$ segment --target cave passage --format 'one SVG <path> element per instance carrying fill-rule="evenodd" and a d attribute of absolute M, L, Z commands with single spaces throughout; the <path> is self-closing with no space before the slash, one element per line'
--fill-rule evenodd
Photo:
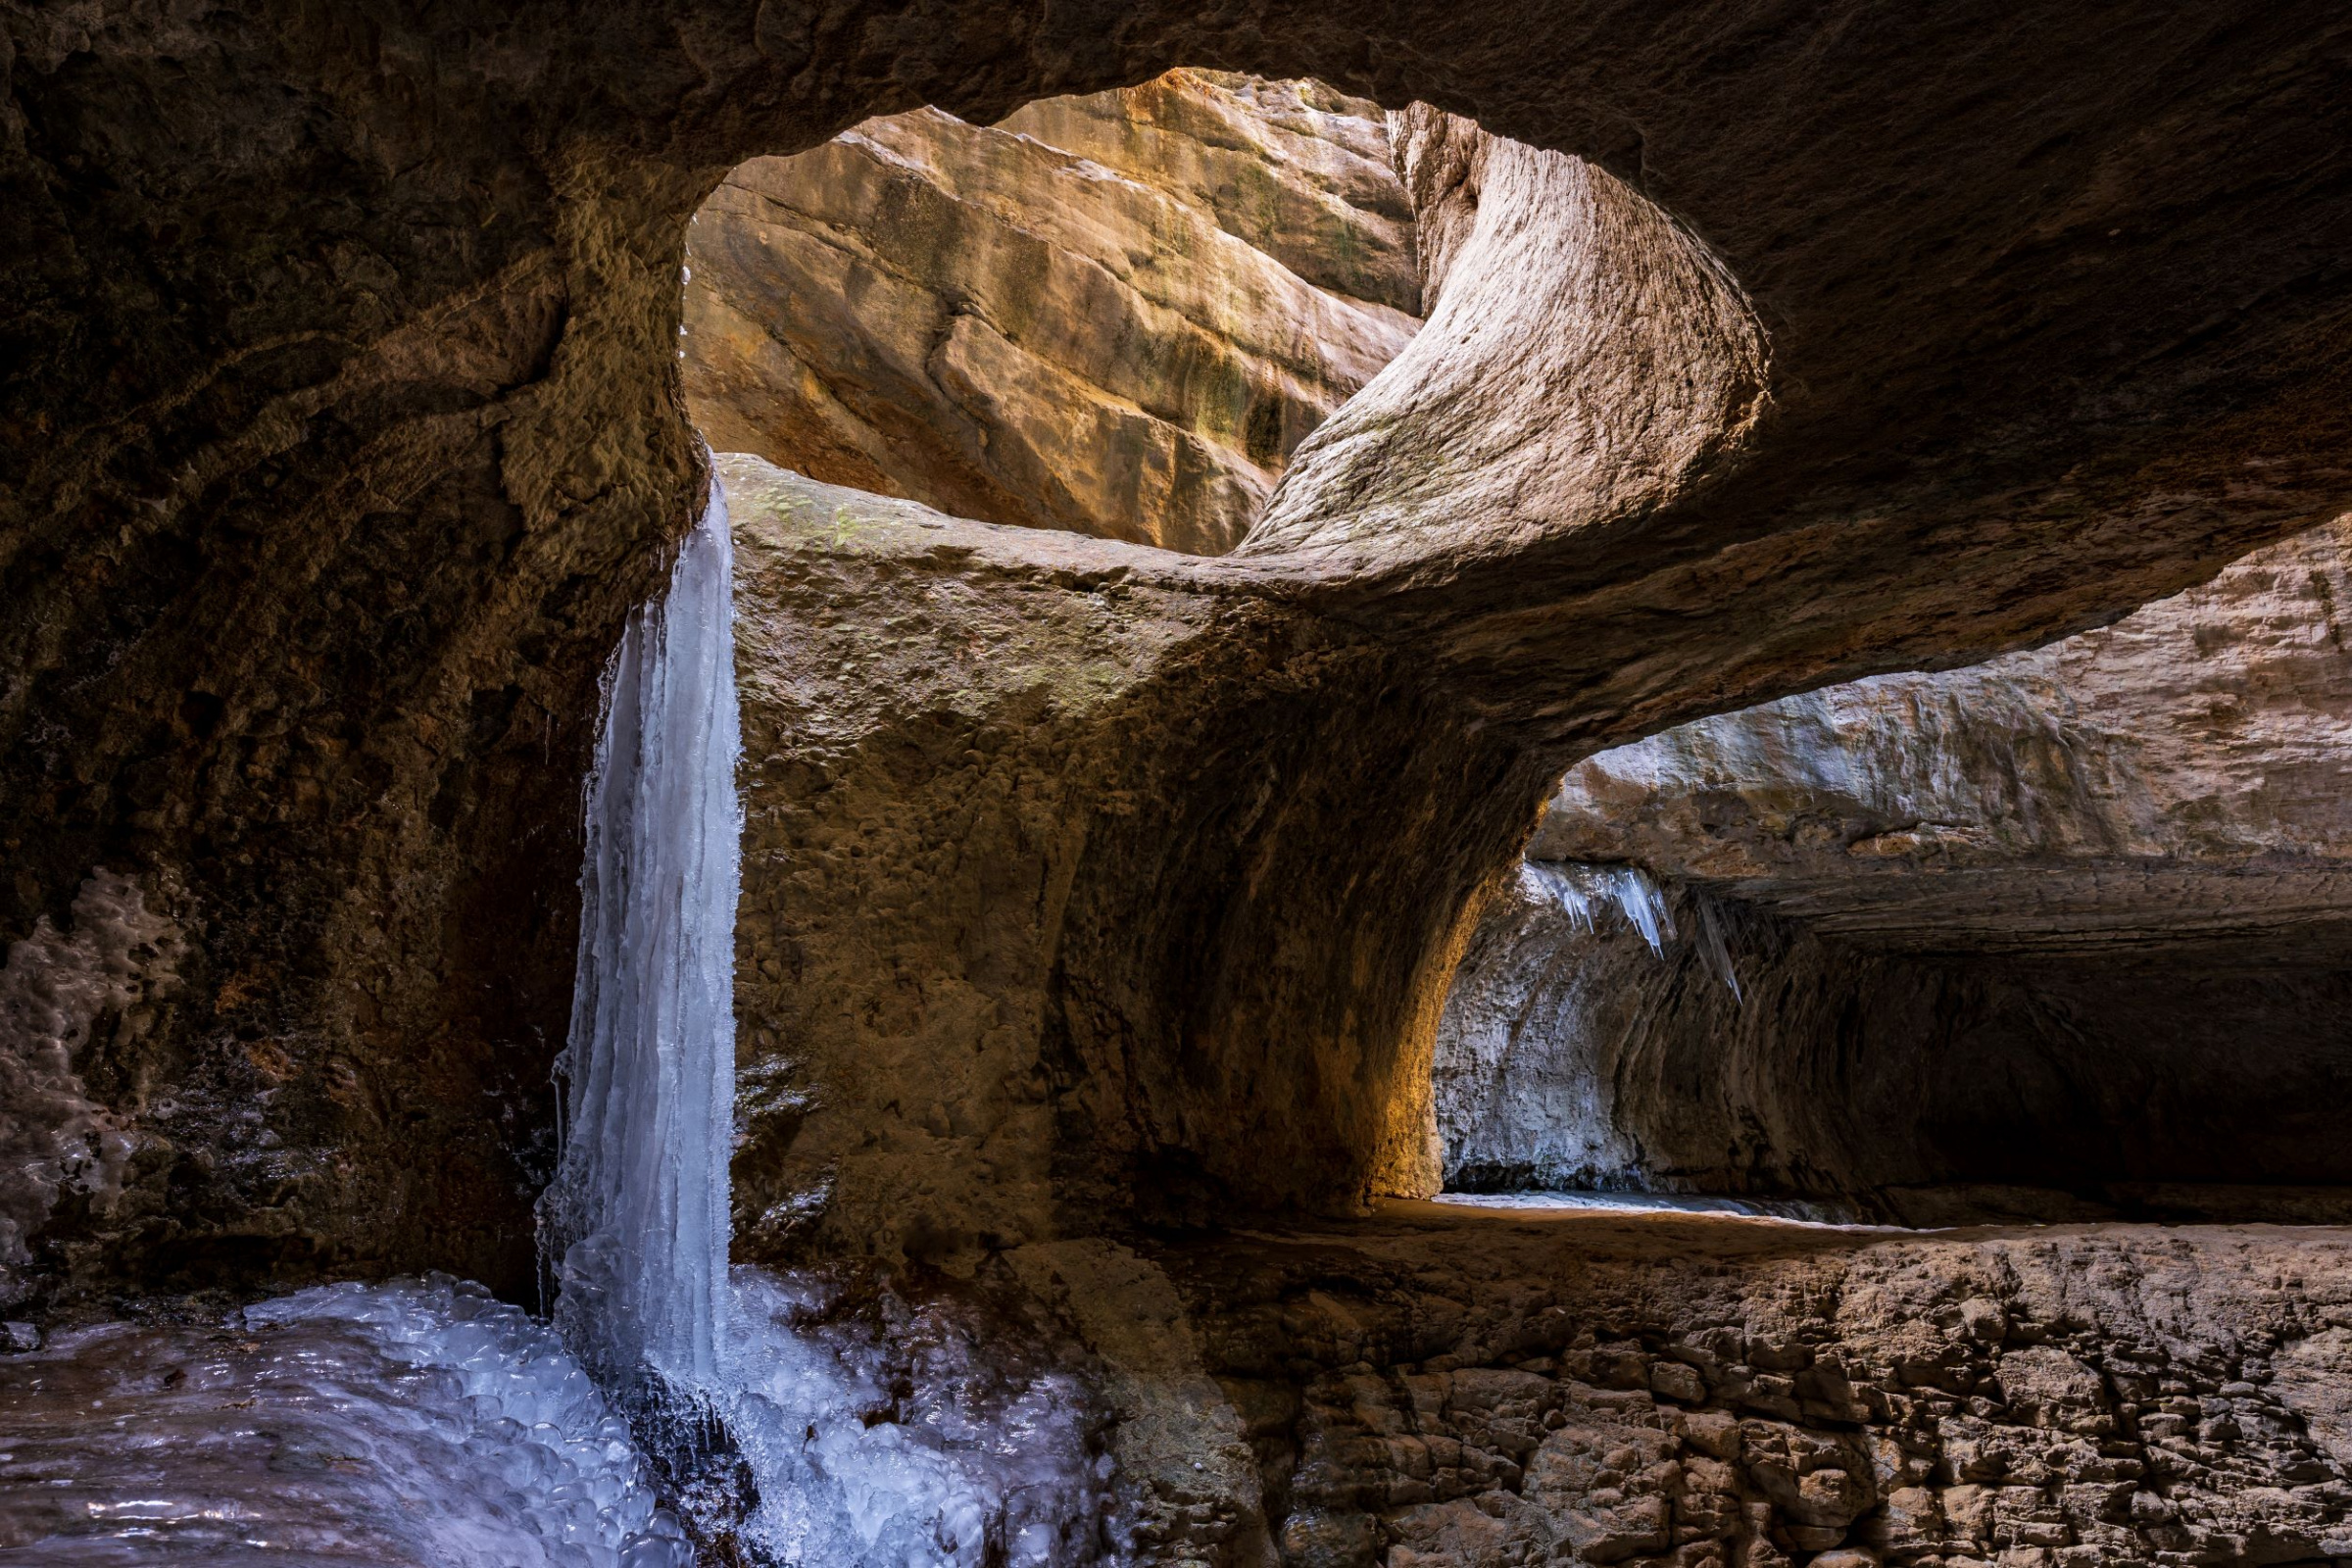
<path fill-rule="evenodd" d="M 2334 1021 L 2352 970 L 2341 865 L 2352 707 L 2335 615 L 2352 559 L 2342 519 L 2244 558 L 2208 584 L 2077 638 L 1944 674 L 1886 675 L 1695 722 L 1582 762 L 1554 795 L 1515 886 L 1497 893 L 1455 981 L 1437 1039 L 1438 1119 L 1449 1186 L 1482 1192 L 1547 1189 L 1735 1195 L 1910 1224 L 2132 1218 L 2337 1223 L 2352 1207 L 2352 1158 L 2333 1129 L 2352 1065 Z M 1587 888 L 1642 887 L 1597 926 Z"/>
<path fill-rule="evenodd" d="M 2352 1049 L 2348 445 L 2344 22 L 2302 6 L 1756 16 L 1516 5 L 876 9 L 655 2 L 555 13 L 36 15 L 3 6 L 0 281 L 0 1562 L 380 1562 L 387 1568 L 2017 1568 L 2352 1561 Z"/>

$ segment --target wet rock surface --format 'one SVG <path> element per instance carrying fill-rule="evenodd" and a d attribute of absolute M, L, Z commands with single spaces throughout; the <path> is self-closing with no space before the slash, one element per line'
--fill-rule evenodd
<path fill-rule="evenodd" d="M 686 396 L 696 426 L 718 451 L 745 451 L 825 481 L 902 497 L 977 519 L 1129 539 L 1198 554 L 1223 554 L 1250 528 L 1296 444 L 1396 355 L 1419 324 L 1411 209 L 1391 167 L 1386 122 L 1378 106 L 1320 86 L 1181 70 L 1130 90 L 1031 104 L 996 127 L 969 125 L 934 109 L 868 122 L 812 153 L 741 165 L 695 216 L 687 248 Z"/>

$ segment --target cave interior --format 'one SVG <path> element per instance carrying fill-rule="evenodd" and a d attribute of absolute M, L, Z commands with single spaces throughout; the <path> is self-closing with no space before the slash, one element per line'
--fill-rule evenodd
<path fill-rule="evenodd" d="M 2002 1568 L 2352 1562 L 2352 402 L 2351 29 L 2320 7 L 2084 5 L 2065 15 L 1466 6 L 740 6 L 66 10 L 6 0 L 0 543 L 0 1563 L 1024 1564 Z"/>

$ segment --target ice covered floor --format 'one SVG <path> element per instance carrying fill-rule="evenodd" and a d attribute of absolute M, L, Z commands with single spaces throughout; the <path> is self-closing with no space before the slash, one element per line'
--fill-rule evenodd
<path fill-rule="evenodd" d="M 41 1350 L 0 1357 L 0 1563 L 165 1565 L 414 1565 L 417 1568 L 689 1568 L 693 1557 L 675 1523 L 658 1508 L 630 1435 L 550 1330 L 471 1285 L 439 1280 L 317 1288 L 208 1324 L 158 1326 L 114 1323 L 59 1334 Z"/>

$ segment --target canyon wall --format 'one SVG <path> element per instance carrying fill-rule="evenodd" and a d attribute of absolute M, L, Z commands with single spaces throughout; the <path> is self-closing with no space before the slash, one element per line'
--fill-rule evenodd
<path fill-rule="evenodd" d="M 1133 540 L 1197 554 L 1223 554 L 1250 528 L 1297 443 L 1394 357 L 1419 323 L 1411 210 L 1392 169 L 1381 110 L 1314 84 L 1178 71 L 1130 90 L 1032 103 L 996 127 L 969 125 L 934 109 L 868 122 L 811 153 L 739 166 L 695 217 L 688 239 L 686 395 L 695 425 L 715 450 L 747 452 L 825 481 L 918 501 L 961 516 Z"/>

